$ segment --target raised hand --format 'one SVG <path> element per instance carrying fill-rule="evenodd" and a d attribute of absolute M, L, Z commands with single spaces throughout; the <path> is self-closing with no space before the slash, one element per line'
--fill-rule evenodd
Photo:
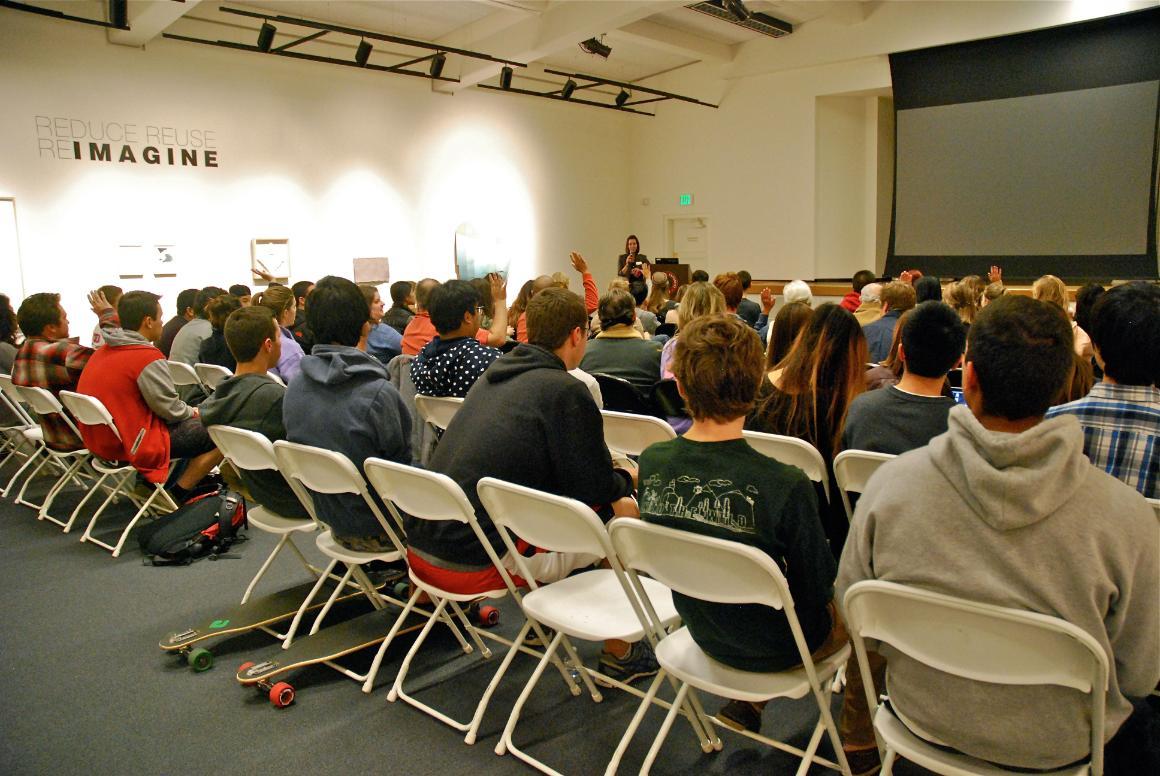
<path fill-rule="evenodd" d="M 580 253 L 574 251 L 570 253 L 571 263 L 574 269 L 582 274 L 588 273 L 588 266 L 586 261 Z"/>

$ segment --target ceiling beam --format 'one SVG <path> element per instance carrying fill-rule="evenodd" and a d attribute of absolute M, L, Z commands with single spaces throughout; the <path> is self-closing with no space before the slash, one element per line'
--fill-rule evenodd
<path fill-rule="evenodd" d="M 107 36 L 110 43 L 141 48 L 160 34 L 174 22 L 196 7 L 202 0 L 184 0 L 184 2 L 129 3 L 129 30 L 109 29 Z"/>
<path fill-rule="evenodd" d="M 653 22 L 645 19 L 619 27 L 612 35 L 616 38 L 659 51 L 700 60 L 721 63 L 732 62 L 734 55 L 734 47 Z"/>
<path fill-rule="evenodd" d="M 532 62 L 548 56 L 569 46 L 574 46 L 588 38 L 611 32 L 623 26 L 667 10 L 683 6 L 684 0 L 631 0 L 627 2 L 570 2 L 553 4 L 542 14 L 522 18 L 506 28 L 485 37 L 473 39 L 472 47 L 504 59 Z M 456 84 L 439 84 L 436 88 L 440 91 L 457 91 L 495 77 L 499 72 L 501 66 L 479 62 L 464 62 Z"/>

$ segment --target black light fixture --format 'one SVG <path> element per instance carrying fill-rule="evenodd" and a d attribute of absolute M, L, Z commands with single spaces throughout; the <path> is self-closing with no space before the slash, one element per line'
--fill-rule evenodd
<path fill-rule="evenodd" d="M 429 69 L 429 73 L 433 79 L 440 77 L 444 68 L 446 60 L 446 56 L 443 52 L 439 52 L 431 58 Z"/>
<path fill-rule="evenodd" d="M 739 21 L 744 21 L 750 17 L 751 13 L 744 5 L 742 0 L 722 0 L 722 4 L 727 11 L 731 14 Z"/>
<path fill-rule="evenodd" d="M 622 88 L 615 99 L 615 103 L 618 108 L 623 107 L 630 97 L 630 93 Z"/>
<path fill-rule="evenodd" d="M 109 22 L 113 27 L 122 28 L 127 28 L 128 24 L 127 4 L 127 0 L 109 0 L 108 4 L 109 12 Z"/>
<path fill-rule="evenodd" d="M 561 97 L 566 100 L 571 98 L 577 86 L 576 82 L 569 78 L 561 90 Z"/>
<path fill-rule="evenodd" d="M 579 47 L 587 53 L 600 56 L 606 59 L 609 57 L 612 51 L 611 47 L 596 38 L 590 38 L 580 43 Z"/>
<path fill-rule="evenodd" d="M 276 27 L 268 22 L 263 22 L 258 34 L 257 45 L 260 51 L 265 52 L 269 52 L 271 48 L 276 32 Z"/>
<path fill-rule="evenodd" d="M 373 45 L 364 39 L 360 43 L 357 49 L 355 60 L 360 67 L 365 67 L 373 50 Z"/>
<path fill-rule="evenodd" d="M 511 87 L 513 73 L 513 69 L 508 66 L 504 66 L 501 71 L 500 78 L 500 85 L 502 89 L 507 90 Z"/>

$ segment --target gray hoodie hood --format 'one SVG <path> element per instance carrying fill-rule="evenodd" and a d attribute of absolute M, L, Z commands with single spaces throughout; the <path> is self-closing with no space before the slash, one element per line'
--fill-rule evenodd
<path fill-rule="evenodd" d="M 133 345 L 155 345 L 144 338 L 145 337 L 136 331 L 128 330 L 118 327 L 108 327 L 100 329 L 107 345 L 114 347 Z"/>
<path fill-rule="evenodd" d="M 1071 416 L 1062 416 L 1047 420 L 1020 434 L 997 432 L 985 429 L 966 406 L 957 405 L 950 412 L 947 433 L 934 438 L 930 444 L 931 460 L 972 511 L 992 528 L 1003 531 L 1025 527 L 1043 519 L 1071 500 L 1092 464 L 1083 453 L 1083 435 L 1078 422 Z"/>
<path fill-rule="evenodd" d="M 373 378 L 374 379 L 389 380 L 385 366 L 375 358 L 353 347 L 334 345 L 315 345 L 310 356 L 303 358 L 300 363 L 301 371 L 309 376 L 315 382 L 327 385 L 338 385 L 353 380 Z"/>

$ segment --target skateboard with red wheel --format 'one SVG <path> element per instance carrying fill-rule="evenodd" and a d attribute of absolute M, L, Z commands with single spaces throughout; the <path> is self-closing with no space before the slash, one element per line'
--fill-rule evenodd
<path fill-rule="evenodd" d="M 319 663 L 327 663 L 358 651 L 379 645 L 384 641 L 399 614 L 396 607 L 385 607 L 356 617 L 350 620 L 323 628 L 316 633 L 299 638 L 289 647 L 260 662 L 247 662 L 240 666 L 236 675 L 237 681 L 245 686 L 251 686 L 267 696 L 275 707 L 282 708 L 294 701 L 295 689 L 285 681 L 273 681 L 275 677 L 287 672 Z M 397 633 L 395 638 L 422 628 L 426 618 L 416 614 L 413 622 L 409 619 Z"/>
<path fill-rule="evenodd" d="M 499 623 L 500 617 L 500 610 L 493 606 L 483 604 L 479 601 L 473 601 L 463 610 L 469 620 L 481 627 L 493 627 Z M 398 599 L 405 601 L 409 599 L 412 591 L 411 585 L 406 579 L 395 583 L 392 589 L 394 596 Z"/>

